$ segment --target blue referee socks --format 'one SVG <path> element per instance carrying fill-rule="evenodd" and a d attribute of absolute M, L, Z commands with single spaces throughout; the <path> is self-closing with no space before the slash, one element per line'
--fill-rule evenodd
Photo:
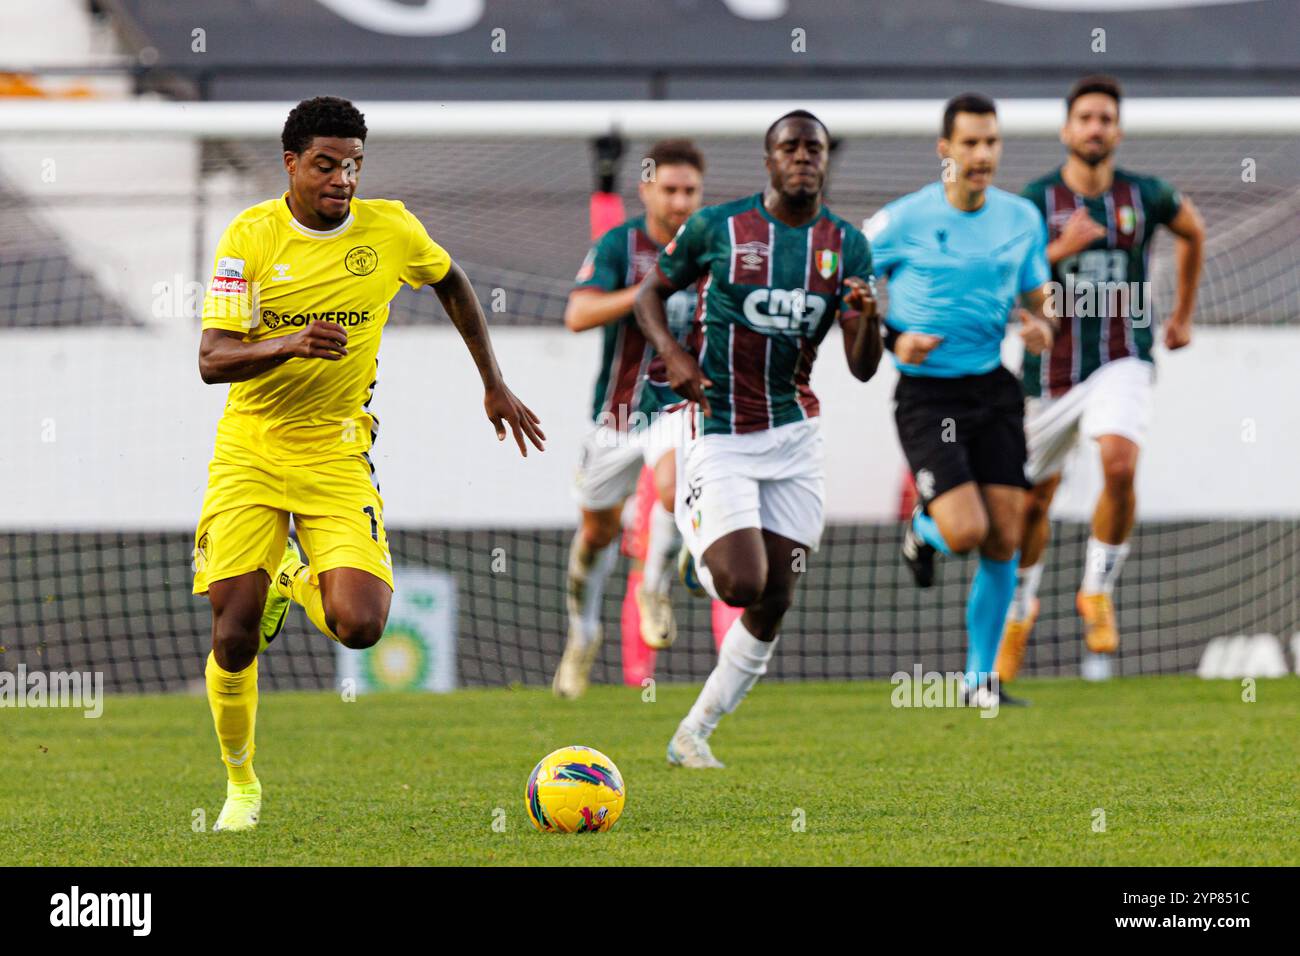
<path fill-rule="evenodd" d="M 981 556 L 968 598 L 966 621 L 968 632 L 968 653 L 966 667 L 966 682 L 972 687 L 981 675 L 987 675 L 993 671 L 997 653 L 1007 614 L 1014 595 L 1019 552 L 1006 561 L 997 561 Z"/>
<path fill-rule="evenodd" d="M 912 526 L 917 535 L 927 544 L 934 548 L 941 554 L 950 555 L 951 550 L 942 535 L 934 519 L 923 512 L 919 511 L 914 515 Z"/>

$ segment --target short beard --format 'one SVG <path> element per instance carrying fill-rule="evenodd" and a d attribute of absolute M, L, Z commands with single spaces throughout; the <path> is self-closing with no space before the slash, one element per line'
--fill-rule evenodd
<path fill-rule="evenodd" d="M 1112 155 L 1112 151 L 1107 150 L 1094 157 L 1085 154 L 1078 150 L 1071 150 L 1072 154 L 1091 168 L 1095 168 L 1103 163 Z"/>
<path fill-rule="evenodd" d="M 680 225 L 674 225 L 672 220 L 667 217 L 655 217 L 653 221 L 656 227 L 661 231 L 671 236 L 675 236 L 680 229 Z"/>
<path fill-rule="evenodd" d="M 797 187 L 791 190 L 779 190 L 779 193 L 786 202 L 795 206 L 804 206 L 811 205 L 818 201 L 822 193 L 822 188 L 811 188 Z"/>

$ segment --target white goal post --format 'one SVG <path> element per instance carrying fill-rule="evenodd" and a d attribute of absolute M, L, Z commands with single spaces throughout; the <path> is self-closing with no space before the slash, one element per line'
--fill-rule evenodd
<path fill-rule="evenodd" d="M 928 135 L 937 131 L 943 100 L 836 100 L 801 100 L 715 101 L 359 102 L 372 133 L 390 137 L 575 137 L 600 135 L 616 128 L 627 136 L 736 136 L 762 133 L 774 118 L 793 108 L 811 109 L 838 135 Z M 0 133 L 83 133 L 253 137 L 278 135 L 292 102 L 177 102 L 140 99 L 127 101 L 28 101 L 0 103 Z M 1129 135 L 1192 134 L 1196 132 L 1274 134 L 1300 133 L 1300 97 L 1134 98 L 1124 100 L 1123 123 Z M 1064 119 L 1061 99 L 1005 99 L 998 102 L 1002 131 L 1009 135 L 1053 134 Z"/>

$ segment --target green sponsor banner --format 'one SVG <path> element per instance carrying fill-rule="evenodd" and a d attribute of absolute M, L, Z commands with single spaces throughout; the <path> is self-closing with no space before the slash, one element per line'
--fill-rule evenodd
<path fill-rule="evenodd" d="M 384 636 L 377 645 L 364 651 L 355 651 L 339 645 L 337 649 L 337 678 L 341 689 L 351 689 L 358 693 L 397 690 L 452 691 L 456 685 L 456 628 L 457 597 L 454 577 L 444 572 L 420 568 L 394 568 L 395 588 Z"/>

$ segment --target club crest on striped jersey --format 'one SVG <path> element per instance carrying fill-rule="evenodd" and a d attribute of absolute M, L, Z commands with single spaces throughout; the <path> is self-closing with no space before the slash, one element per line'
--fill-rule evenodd
<path fill-rule="evenodd" d="M 839 253 L 829 249 L 816 250 L 814 258 L 814 263 L 818 273 L 824 279 L 831 279 L 836 273 L 839 266 Z"/>

